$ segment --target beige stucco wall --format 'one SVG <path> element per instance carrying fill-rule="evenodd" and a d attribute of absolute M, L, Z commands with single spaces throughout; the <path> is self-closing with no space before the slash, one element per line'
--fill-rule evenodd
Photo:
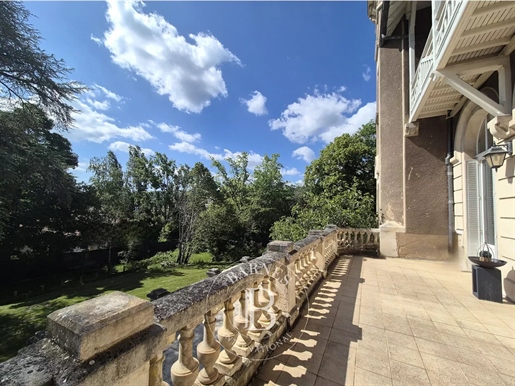
<path fill-rule="evenodd" d="M 471 149 L 476 145 L 477 128 L 487 113 L 472 102 L 468 102 L 460 113 L 460 119 L 456 128 L 455 149 L 453 164 L 454 198 L 454 208 L 455 230 L 458 236 L 458 243 L 456 253 L 460 261 L 463 270 L 471 270 L 471 264 L 466 256 L 476 254 L 467 250 L 467 227 L 466 178 L 464 170 L 464 162 L 476 155 Z M 511 156 L 505 162 L 503 166 L 494 174 L 496 243 L 497 247 L 498 258 L 507 261 L 506 265 L 501 268 L 503 280 L 510 271 L 515 269 L 515 156 Z M 495 100 L 498 81 L 496 73 L 487 82 L 482 90 L 486 94 Z M 511 53 L 511 64 L 512 80 L 515 80 L 515 53 Z M 510 297 L 515 300 L 515 292 Z M 506 290 L 503 281 L 503 290 Z M 512 100 L 514 109 L 515 104 Z"/>
<path fill-rule="evenodd" d="M 508 262 L 505 266 L 501 268 L 503 279 L 507 276 L 508 272 L 515 269 L 515 175 L 515 157 L 513 156 L 504 162 L 503 167 L 498 170 L 496 176 L 496 209 L 498 256 L 499 258 Z M 515 293 L 506 293 L 512 300 L 515 300 Z M 507 289 L 503 282 L 503 288 L 505 293 Z"/>
<path fill-rule="evenodd" d="M 378 50 L 377 63 L 377 92 L 379 117 L 377 138 L 378 150 L 376 165 L 378 176 L 378 211 L 381 222 L 381 255 L 389 257 L 399 257 L 433 259 L 448 258 L 448 225 L 447 198 L 448 194 L 445 161 L 447 146 L 446 122 L 444 118 L 421 119 L 418 136 L 406 137 L 404 128 L 409 110 L 409 69 L 407 41 L 395 40 L 386 42 L 384 46 Z M 394 34 L 401 35 L 405 33 L 402 20 Z"/>
<path fill-rule="evenodd" d="M 403 115 L 404 111 L 403 102 L 403 63 L 404 57 L 402 47 L 402 41 L 391 41 L 386 43 L 384 47 L 379 49 L 377 60 L 378 107 L 379 120 L 377 129 L 378 151 L 377 155 L 378 188 L 378 206 L 381 223 L 394 222 L 401 225 L 404 223 L 404 181 L 403 158 Z"/>

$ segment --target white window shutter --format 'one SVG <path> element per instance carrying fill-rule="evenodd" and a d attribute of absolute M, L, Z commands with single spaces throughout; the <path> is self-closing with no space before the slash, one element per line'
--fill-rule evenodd
<path fill-rule="evenodd" d="M 479 204 L 480 206 L 478 175 L 478 162 L 475 160 L 466 161 L 466 184 L 467 206 L 467 241 L 468 250 L 467 252 L 469 256 L 477 256 L 481 242 L 480 231 L 480 215 Z"/>

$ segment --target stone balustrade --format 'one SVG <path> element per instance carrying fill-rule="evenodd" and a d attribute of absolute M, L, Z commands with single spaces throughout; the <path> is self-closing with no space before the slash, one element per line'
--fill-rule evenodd
<path fill-rule="evenodd" d="M 365 251 L 368 252 L 379 252 L 379 229 L 349 228 L 341 228 L 337 230 L 337 237 L 338 253 L 346 253 L 351 254 Z"/>
<path fill-rule="evenodd" d="M 33 386 L 61 385 L 166 386 L 162 374 L 169 374 L 174 386 L 247 385 L 265 358 L 299 317 L 299 310 L 311 292 L 326 276 L 328 267 L 341 250 L 352 252 L 378 245 L 379 234 L 376 230 L 354 229 L 338 229 L 333 225 L 323 230 L 310 231 L 308 237 L 295 243 L 275 240 L 269 244 L 266 253 L 257 258 L 230 268 L 216 276 L 208 278 L 153 301 L 149 302 L 120 292 L 114 292 L 56 311 L 48 316 L 47 337 L 21 350 L 18 356 L 0 364 L 0 385 Z M 178 355 L 171 367 L 163 368 L 164 358 L 163 351 L 174 341 L 178 341 Z M 195 348 L 195 327 L 202 325 L 202 338 Z M 217 317 L 221 321 L 217 328 Z"/>

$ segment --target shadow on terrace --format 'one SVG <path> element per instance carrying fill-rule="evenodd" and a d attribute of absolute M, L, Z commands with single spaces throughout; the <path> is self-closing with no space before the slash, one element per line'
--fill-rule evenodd
<path fill-rule="evenodd" d="M 260 370 L 252 385 L 329 385 L 336 384 L 343 385 L 352 384 L 354 379 L 354 365 L 356 357 L 356 343 L 362 339 L 362 331 L 358 325 L 359 307 L 359 284 L 364 281 L 360 276 L 361 272 L 362 258 L 353 259 L 348 254 L 336 259 L 327 278 L 311 296 L 309 301 L 303 306 L 302 316 L 298 321 L 292 331 L 287 334 L 289 341 L 275 350 Z"/>

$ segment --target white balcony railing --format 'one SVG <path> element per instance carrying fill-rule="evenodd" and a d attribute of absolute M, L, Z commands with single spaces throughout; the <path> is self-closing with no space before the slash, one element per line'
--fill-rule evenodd
<path fill-rule="evenodd" d="M 467 2 L 466 0 L 461 1 L 453 0 L 432 0 L 432 27 L 427 40 L 410 89 L 410 121 L 416 120 L 423 99 L 428 90 L 430 77 L 434 70 L 440 66 L 444 52 L 450 41 L 455 30 L 458 21 Z"/>
<path fill-rule="evenodd" d="M 449 42 L 451 33 L 456 22 L 461 9 L 464 8 L 466 2 L 464 1 L 449 0 L 443 1 L 438 1 L 432 0 L 433 10 L 433 26 L 432 30 L 434 43 L 434 55 L 437 63 L 439 63 L 442 50 L 446 42 Z"/>
<path fill-rule="evenodd" d="M 434 68 L 434 62 L 433 43 L 432 34 L 430 33 L 428 40 L 424 49 L 423 54 L 416 71 L 410 91 L 410 116 L 413 116 L 419 105 L 423 95 L 423 91 L 426 90 L 428 85 L 430 76 Z"/>

